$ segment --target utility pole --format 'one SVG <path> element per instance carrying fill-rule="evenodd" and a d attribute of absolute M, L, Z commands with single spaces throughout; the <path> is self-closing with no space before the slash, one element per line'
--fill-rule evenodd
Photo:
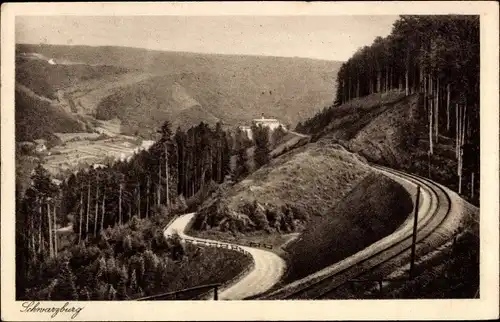
<path fill-rule="evenodd" d="M 56 210 L 56 206 L 54 203 L 53 212 L 53 225 L 54 233 L 53 231 L 54 239 L 54 256 L 57 257 L 58 245 L 58 238 L 56 225 L 57 221 Z"/>
<path fill-rule="evenodd" d="M 409 274 L 410 279 L 412 279 L 414 274 L 414 265 L 415 259 L 416 241 L 417 233 L 418 217 L 418 213 L 420 194 L 420 185 L 418 185 L 417 188 L 417 192 L 415 206 L 414 219 L 413 232 L 412 239 L 411 254 L 411 258 Z"/>
<path fill-rule="evenodd" d="M 214 289 L 214 300 L 217 301 L 218 299 L 218 286 L 215 286 Z"/>

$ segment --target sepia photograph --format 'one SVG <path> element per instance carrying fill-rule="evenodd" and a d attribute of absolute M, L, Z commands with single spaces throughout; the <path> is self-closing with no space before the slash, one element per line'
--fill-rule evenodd
<path fill-rule="evenodd" d="M 295 14 L 234 13 L 184 14 L 174 5 L 150 14 L 104 11 L 95 14 L 72 12 L 11 13 L 11 88 L 9 107 L 2 92 L 2 220 L 10 222 L 12 258 L 9 278 L 17 319 L 83 319 L 94 304 L 121 303 L 121 308 L 212 301 L 248 303 L 339 303 L 331 300 L 370 300 L 397 305 L 398 300 L 486 300 L 486 294 L 498 303 L 498 218 L 497 200 L 486 205 L 484 194 L 498 192 L 498 172 L 484 172 L 498 167 L 498 158 L 482 153 L 488 144 L 481 136 L 498 133 L 498 123 L 491 133 L 483 127 L 486 114 L 498 119 L 498 100 L 485 104 L 482 12 L 438 13 L 379 12 L 314 14 L 297 8 Z M 484 277 L 485 246 L 491 254 L 493 279 Z M 484 244 L 483 233 L 483 224 L 494 237 Z M 498 70 L 492 70 L 497 82 L 490 87 L 498 96 Z M 2 48 L 2 84 L 5 78 L 4 44 Z M 5 153 L 14 164 L 6 169 Z M 494 292 L 482 288 L 494 281 Z M 5 128 L 7 108 L 11 131 Z M 9 217 L 3 214 L 10 200 Z M 3 144 L 11 139 L 11 152 Z M 12 187 L 3 178 L 10 175 Z M 7 243 L 2 235 L 2 253 Z"/>

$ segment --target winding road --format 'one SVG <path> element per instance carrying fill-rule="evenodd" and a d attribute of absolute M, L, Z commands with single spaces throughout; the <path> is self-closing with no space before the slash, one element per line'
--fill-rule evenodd
<path fill-rule="evenodd" d="M 285 261 L 275 253 L 261 249 L 238 245 L 234 245 L 229 243 L 193 237 L 186 235 L 185 231 L 194 217 L 194 212 L 180 216 L 168 225 L 164 232 L 165 237 L 168 237 L 176 232 L 183 240 L 193 243 L 215 243 L 219 246 L 235 246 L 248 252 L 252 257 L 254 261 L 254 266 L 248 273 L 234 284 L 225 289 L 222 289 L 218 297 L 222 300 L 239 300 L 251 296 L 262 293 L 270 289 L 281 278 L 285 271 Z"/>
<path fill-rule="evenodd" d="M 179 217 L 169 224 L 165 230 L 166 237 L 176 232 L 183 240 L 195 243 L 209 243 L 220 246 L 229 247 L 238 247 L 243 249 L 251 255 L 255 265 L 246 275 L 221 291 L 219 298 L 236 300 L 248 298 L 271 299 L 303 299 L 320 298 L 330 291 L 354 278 L 398 257 L 407 254 L 411 245 L 411 240 L 414 214 L 412 213 L 396 231 L 353 255 L 306 277 L 286 285 L 269 293 L 270 288 L 277 283 L 284 274 L 286 267 L 285 261 L 275 253 L 261 249 L 187 236 L 185 232 L 196 213 L 189 213 Z M 421 187 L 418 224 L 417 243 L 424 242 L 443 225 L 456 225 L 461 210 L 453 202 L 455 198 L 449 196 L 455 194 L 448 189 L 427 179 L 382 167 L 374 166 L 375 170 L 381 172 L 398 182 L 414 197 L 417 186 Z"/>

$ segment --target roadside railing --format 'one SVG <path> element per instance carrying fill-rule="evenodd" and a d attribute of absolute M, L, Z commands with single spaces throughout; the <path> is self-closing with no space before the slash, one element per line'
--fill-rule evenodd
<path fill-rule="evenodd" d="M 248 242 L 248 246 L 253 247 L 258 247 L 270 249 L 273 249 L 273 245 L 262 243 L 252 242 Z"/>
<path fill-rule="evenodd" d="M 242 253 L 247 256 L 251 259 L 251 263 L 242 271 L 237 275 L 221 284 L 216 288 L 213 289 L 214 295 L 214 299 L 217 300 L 217 291 L 221 292 L 240 280 L 255 268 L 255 262 L 252 255 L 248 251 L 237 245 L 227 243 L 205 240 L 196 239 L 192 238 L 183 238 L 184 241 L 192 244 L 193 245 L 201 245 L 210 247 L 223 248 L 228 249 Z M 212 290 L 199 294 L 190 299 L 194 300 L 198 299 L 205 300 L 211 297 Z"/>
<path fill-rule="evenodd" d="M 251 263 L 246 268 L 237 275 L 221 284 L 216 287 L 213 287 L 207 291 L 187 299 L 195 300 L 196 299 L 207 299 L 212 297 L 212 291 L 215 301 L 218 298 L 217 293 L 225 290 L 242 279 L 245 276 L 255 268 L 255 261 L 252 255 L 248 251 L 243 248 L 244 246 L 273 249 L 273 245 L 270 244 L 254 242 L 250 241 L 245 243 L 223 242 L 192 237 L 188 237 L 184 235 L 181 237 L 184 242 L 189 243 L 193 245 L 197 245 L 220 248 L 223 248 L 239 252 L 251 258 Z M 175 215 L 168 223 L 164 229 L 165 230 L 181 215 Z M 194 222 L 193 218 L 184 228 L 184 231 L 189 231 Z M 157 295 L 157 297 L 170 296 L 177 292 L 168 293 Z M 195 288 L 186 289 L 190 291 L 194 289 L 202 289 L 203 286 Z M 177 291 L 178 293 L 185 290 Z M 148 299 L 152 299 L 150 296 Z"/>
<path fill-rule="evenodd" d="M 214 299 L 217 300 L 217 290 L 221 284 L 219 283 L 212 284 L 208 284 L 180 290 L 163 293 L 144 297 L 138 298 L 134 300 L 138 301 L 161 300 L 188 300 L 194 297 L 192 293 L 200 290 L 209 289 L 214 289 Z M 204 292 L 201 294 L 205 294 L 208 292 Z"/>
<path fill-rule="evenodd" d="M 219 291 L 219 293 L 227 289 L 234 284 L 238 282 L 242 279 L 255 268 L 255 262 L 251 256 L 251 262 L 243 271 L 242 271 L 237 275 L 229 280 L 220 285 L 218 289 L 214 289 L 214 292 L 215 292 Z M 190 299 L 192 300 L 206 300 L 210 299 L 211 295 L 211 290 L 208 291 L 198 295 L 193 298 Z M 214 298 L 214 299 L 218 299 L 218 297 L 216 293 L 214 293 Z M 247 253 L 250 257 L 251 255 L 247 252 Z"/>

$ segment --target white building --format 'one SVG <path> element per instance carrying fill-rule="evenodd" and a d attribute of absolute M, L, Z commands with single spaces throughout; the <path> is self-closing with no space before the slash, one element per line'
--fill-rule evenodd
<path fill-rule="evenodd" d="M 253 120 L 252 123 L 258 126 L 259 125 L 263 126 L 264 127 L 268 127 L 271 132 L 278 128 L 281 124 L 277 119 L 268 119 L 264 118 L 264 115 L 262 115 L 262 118 Z"/>
<path fill-rule="evenodd" d="M 286 130 L 285 126 L 279 122 L 280 121 L 276 119 L 272 119 L 264 118 L 264 117 L 263 113 L 261 119 L 254 119 L 252 120 L 252 124 L 258 126 L 268 127 L 270 132 L 271 133 L 279 127 L 280 125 Z M 251 127 L 249 126 L 239 126 L 239 127 L 242 131 L 246 133 L 249 139 L 252 140 L 253 137 Z"/>

